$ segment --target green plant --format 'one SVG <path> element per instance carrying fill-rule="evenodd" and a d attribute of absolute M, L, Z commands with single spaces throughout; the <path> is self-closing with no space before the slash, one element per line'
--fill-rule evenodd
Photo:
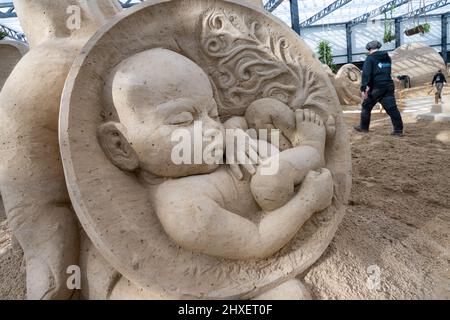
<path fill-rule="evenodd" d="M 395 35 L 392 30 L 393 28 L 392 23 L 385 21 L 385 26 L 383 40 L 384 43 L 389 43 L 395 40 Z"/>
<path fill-rule="evenodd" d="M 428 23 L 423 23 L 425 24 L 421 24 L 413 28 L 409 29 L 406 30 L 405 33 L 407 36 L 411 36 L 419 33 L 423 35 L 424 34 L 430 32 L 431 28 L 430 24 Z"/>
<path fill-rule="evenodd" d="M 6 38 L 7 34 L 5 32 L 1 31 L 0 32 L 0 40 L 4 40 L 2 39 Z"/>
<path fill-rule="evenodd" d="M 390 16 L 388 19 L 388 15 L 387 13 L 383 14 L 385 15 L 384 24 L 384 31 L 383 42 L 385 43 L 389 43 L 395 40 L 395 35 L 393 32 L 393 28 L 394 24 L 392 19 L 395 7 L 396 6 L 392 6 L 390 9 Z"/>
<path fill-rule="evenodd" d="M 426 33 L 430 32 L 431 28 L 431 25 L 429 23 L 425 23 L 424 25 L 423 23 L 423 27 L 424 33 Z"/>
<path fill-rule="evenodd" d="M 385 33 L 384 35 L 383 42 L 385 43 L 389 43 L 395 40 L 395 35 L 394 35 L 391 33 Z"/>
<path fill-rule="evenodd" d="M 336 68 L 336 66 L 333 61 L 333 57 L 332 48 L 329 42 L 325 40 L 321 40 L 323 41 L 320 41 L 317 48 L 318 52 L 319 60 L 324 64 L 328 65 L 333 72 L 335 72 Z"/>

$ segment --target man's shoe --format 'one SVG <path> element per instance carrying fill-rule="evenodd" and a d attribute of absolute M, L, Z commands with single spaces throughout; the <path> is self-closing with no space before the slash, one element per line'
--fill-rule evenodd
<path fill-rule="evenodd" d="M 356 126 L 353 126 L 353 129 L 358 132 L 363 133 L 367 133 L 370 131 L 368 130 L 360 128 L 362 127 L 358 125 L 354 125 Z"/>
<path fill-rule="evenodd" d="M 404 133 L 403 132 L 399 132 L 395 131 L 391 133 L 392 136 L 403 137 L 404 135 Z"/>

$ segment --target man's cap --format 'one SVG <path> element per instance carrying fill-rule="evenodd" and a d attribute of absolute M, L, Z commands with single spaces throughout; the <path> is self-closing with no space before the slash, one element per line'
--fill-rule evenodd
<path fill-rule="evenodd" d="M 370 42 L 366 45 L 366 49 L 369 51 L 371 50 L 380 49 L 382 46 L 382 44 L 378 41 L 375 40 Z"/>

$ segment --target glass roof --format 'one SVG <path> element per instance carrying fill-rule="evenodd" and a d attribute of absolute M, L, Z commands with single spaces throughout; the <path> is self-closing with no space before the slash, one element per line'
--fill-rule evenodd
<path fill-rule="evenodd" d="M 314 24 L 321 24 L 344 23 L 365 14 L 386 4 L 392 0 L 380 0 L 376 1 L 372 0 L 352 0 L 352 1 L 318 21 Z M 334 0 L 298 0 L 299 10 L 299 17 L 301 23 L 336 1 Z M 290 9 L 289 0 L 285 0 L 281 5 L 276 8 L 273 14 L 290 25 Z M 394 9 L 393 17 L 400 16 L 409 13 L 410 8 L 416 10 L 420 8 L 420 5 L 424 0 L 411 0 L 409 4 L 406 4 Z M 438 14 L 450 11 L 450 5 L 448 5 L 433 11 L 431 11 L 427 14 Z M 439 0 L 425 0 L 425 5 L 428 5 L 436 2 Z M 373 19 L 385 18 L 383 16 L 379 16 Z M 264 0 L 263 3 L 267 3 L 269 0 Z"/>
<path fill-rule="evenodd" d="M 352 0 L 351 2 L 318 21 L 314 24 L 322 24 L 343 23 L 360 16 L 389 2 L 391 0 L 380 0 L 376 1 L 372 0 Z M 335 1 L 336 0 L 298 0 L 299 8 L 299 14 L 300 22 L 303 22 Z M 290 26 L 290 9 L 289 0 L 284 0 L 283 3 L 276 8 L 273 14 Z M 420 4 L 424 0 L 411 0 L 411 4 L 406 4 L 395 9 L 394 10 L 393 16 L 400 16 L 408 13 L 411 6 L 415 10 L 420 8 Z M 19 22 L 16 18 L 9 18 L 5 19 L 0 19 L 0 23 L 9 27 L 17 31 L 22 32 Z M 438 14 L 448 12 L 450 11 L 450 5 L 448 5 L 433 11 L 429 12 L 429 14 Z M 425 0 L 426 5 L 439 1 L 437 0 Z M 3 3 L 11 2 L 11 0 L 0 0 L 0 4 Z M 132 0 L 131 3 L 138 3 L 142 0 Z M 6 12 L 7 8 L 0 8 L 0 11 Z M 267 3 L 269 0 L 263 0 L 263 3 Z M 121 0 L 121 2 L 125 2 L 128 0 Z M 378 19 L 384 17 L 379 15 Z"/>

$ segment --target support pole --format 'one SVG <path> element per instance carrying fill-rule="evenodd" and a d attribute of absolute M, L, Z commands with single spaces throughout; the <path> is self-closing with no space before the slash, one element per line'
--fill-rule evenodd
<path fill-rule="evenodd" d="M 397 48 L 401 46 L 402 45 L 401 40 L 401 18 L 396 18 L 395 21 L 395 47 Z"/>
<path fill-rule="evenodd" d="M 351 24 L 347 23 L 346 26 L 346 33 L 347 51 L 347 57 L 348 63 L 352 63 L 353 61 L 352 42 L 352 28 Z"/>
<path fill-rule="evenodd" d="M 441 18 L 442 34 L 442 55 L 445 63 L 447 64 L 448 62 L 448 55 L 447 51 L 448 51 L 447 47 L 448 39 L 448 18 L 449 14 L 447 13 L 448 14 L 443 14 Z"/>
<path fill-rule="evenodd" d="M 299 13 L 298 0 L 290 0 L 290 8 L 291 18 L 292 28 L 296 33 L 300 35 L 300 28 Z"/>

